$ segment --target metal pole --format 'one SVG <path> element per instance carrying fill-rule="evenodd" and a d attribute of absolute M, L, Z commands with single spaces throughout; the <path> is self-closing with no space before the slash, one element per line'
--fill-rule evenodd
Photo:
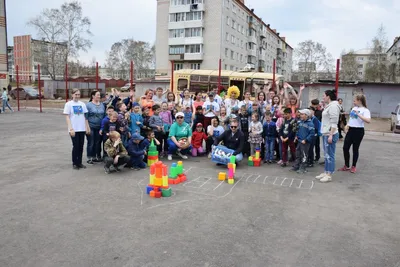
<path fill-rule="evenodd" d="M 68 64 L 66 64 L 65 67 L 65 78 L 66 94 L 66 102 L 68 102 L 69 93 L 68 90 Z"/>
<path fill-rule="evenodd" d="M 219 68 L 218 83 L 218 93 L 220 92 L 221 86 L 221 72 L 222 64 L 222 60 L 220 57 L 219 62 Z"/>
<path fill-rule="evenodd" d="M 98 62 L 96 62 L 96 90 L 98 91 L 99 76 L 98 71 Z"/>
<path fill-rule="evenodd" d="M 275 78 L 276 74 L 276 59 L 274 59 L 273 62 L 273 80 L 272 89 L 275 89 L 275 84 L 276 76 Z"/>
<path fill-rule="evenodd" d="M 17 86 L 17 101 L 18 111 L 20 111 L 20 102 L 19 87 L 19 67 L 17 64 L 16 68 L 16 72 Z"/>
<path fill-rule="evenodd" d="M 40 112 L 42 112 L 42 100 L 41 87 L 40 72 L 40 66 L 38 63 L 38 82 L 39 98 L 39 102 Z"/>
<path fill-rule="evenodd" d="M 335 88 L 336 96 L 338 97 L 339 80 L 339 75 L 340 63 L 340 59 L 337 59 L 336 70 L 336 77 Z"/>
<path fill-rule="evenodd" d="M 174 90 L 174 62 L 172 59 L 171 64 L 171 80 L 170 91 L 173 92 Z"/>
<path fill-rule="evenodd" d="M 131 60 L 130 69 L 130 85 L 131 83 L 130 89 L 133 89 L 133 79 L 134 65 L 133 60 Z"/>

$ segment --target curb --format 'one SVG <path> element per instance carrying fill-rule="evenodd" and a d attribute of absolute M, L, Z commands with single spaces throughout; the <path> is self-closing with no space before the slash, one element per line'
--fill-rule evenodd
<path fill-rule="evenodd" d="M 380 136 L 391 137 L 396 139 L 400 139 L 400 134 L 397 134 L 389 132 L 382 132 L 370 131 L 366 131 L 365 134 L 371 136 Z"/>

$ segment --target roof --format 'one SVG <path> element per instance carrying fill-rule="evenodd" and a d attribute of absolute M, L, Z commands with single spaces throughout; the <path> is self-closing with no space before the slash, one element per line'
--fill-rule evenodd
<path fill-rule="evenodd" d="M 273 75 L 272 73 L 250 72 L 237 72 L 226 70 L 221 70 L 221 76 L 231 76 L 247 78 L 269 79 L 271 80 L 273 79 Z M 210 76 L 219 76 L 219 71 L 217 70 L 199 70 L 185 69 L 181 69 L 183 70 L 174 71 L 174 74 L 199 75 Z M 280 78 L 284 76 L 276 74 L 275 77 Z"/>
<path fill-rule="evenodd" d="M 361 49 L 356 51 L 355 50 L 353 54 L 360 55 L 368 55 L 372 53 L 372 49 L 367 48 L 363 48 L 365 49 Z"/>
<path fill-rule="evenodd" d="M 387 53 L 400 41 L 400 37 L 396 37 L 392 45 L 387 51 Z"/>

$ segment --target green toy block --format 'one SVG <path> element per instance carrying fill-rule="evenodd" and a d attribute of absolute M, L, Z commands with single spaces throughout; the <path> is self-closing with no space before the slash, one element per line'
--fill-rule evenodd
<path fill-rule="evenodd" d="M 162 197 L 171 197 L 172 193 L 172 189 L 170 188 L 166 189 L 161 189 Z"/>
<path fill-rule="evenodd" d="M 170 169 L 170 173 L 169 178 L 174 179 L 176 179 L 178 175 L 177 168 L 177 167 L 176 163 L 173 163 Z"/>
<path fill-rule="evenodd" d="M 252 161 L 248 161 L 248 166 L 254 166 L 254 162 Z"/>
<path fill-rule="evenodd" d="M 148 151 L 148 156 L 158 156 L 158 151 Z"/>
<path fill-rule="evenodd" d="M 232 155 L 230 158 L 230 163 L 235 164 L 236 162 L 236 156 Z"/>

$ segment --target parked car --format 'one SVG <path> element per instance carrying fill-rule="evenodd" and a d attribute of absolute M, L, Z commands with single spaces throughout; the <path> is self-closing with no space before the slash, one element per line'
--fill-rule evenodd
<path fill-rule="evenodd" d="M 396 108 L 395 111 L 390 114 L 392 114 L 391 119 L 391 131 L 393 131 L 395 133 L 400 133 L 400 103 L 399 103 Z"/>
<path fill-rule="evenodd" d="M 32 87 L 26 87 L 22 88 L 15 88 L 11 90 L 10 94 L 13 99 L 17 99 L 17 89 L 19 92 L 19 98 L 22 99 L 39 99 L 39 93 L 37 89 Z M 42 94 L 41 98 L 44 98 Z"/>
<path fill-rule="evenodd" d="M 128 83 L 126 84 L 122 87 L 120 89 L 121 92 L 126 92 L 130 90 L 131 89 L 131 85 L 132 84 Z M 133 89 L 135 89 L 135 84 L 133 84 Z"/>

